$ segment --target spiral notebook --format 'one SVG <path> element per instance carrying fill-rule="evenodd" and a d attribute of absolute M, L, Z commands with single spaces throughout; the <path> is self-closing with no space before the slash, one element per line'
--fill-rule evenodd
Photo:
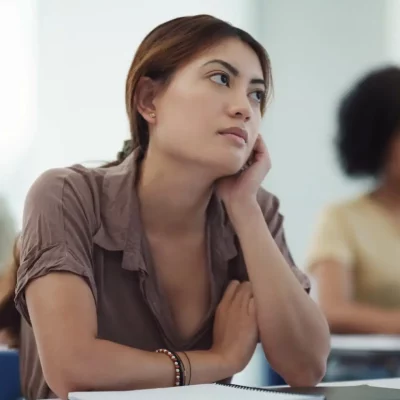
<path fill-rule="evenodd" d="M 242 399 L 251 400 L 323 400 L 326 398 L 322 395 L 313 395 L 286 393 L 279 393 L 268 390 L 235 385 L 206 384 L 180 387 L 129 391 L 109 392 L 75 392 L 69 394 L 69 400 L 164 400 L 219 400 L 223 399 L 236 400 Z"/>

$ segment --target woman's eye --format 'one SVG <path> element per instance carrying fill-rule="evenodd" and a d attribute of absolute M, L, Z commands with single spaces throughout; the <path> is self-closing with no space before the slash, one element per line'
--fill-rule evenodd
<path fill-rule="evenodd" d="M 211 80 L 218 84 L 226 86 L 229 86 L 229 76 L 226 74 L 222 73 L 218 73 L 211 76 Z"/>
<path fill-rule="evenodd" d="M 253 92 L 250 95 L 258 102 L 262 102 L 262 101 L 265 96 L 265 95 L 264 91 L 259 91 L 261 90 Z"/>

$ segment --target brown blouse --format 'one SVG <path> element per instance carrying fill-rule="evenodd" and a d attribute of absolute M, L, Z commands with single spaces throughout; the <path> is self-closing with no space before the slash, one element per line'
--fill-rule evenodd
<path fill-rule="evenodd" d="M 230 279 L 249 280 L 240 246 L 220 200 L 214 194 L 208 208 L 209 271 L 211 284 L 211 300 L 207 317 L 203 326 L 190 340 L 182 341 L 175 333 L 171 315 L 159 290 L 139 212 L 139 203 L 135 186 L 137 167 L 134 153 L 116 167 L 88 169 L 80 165 L 47 171 L 34 183 L 28 194 L 25 205 L 21 246 L 21 265 L 18 272 L 15 302 L 24 319 L 21 336 L 21 378 L 23 393 L 27 399 L 50 398 L 54 396 L 44 379 L 26 305 L 25 290 L 30 281 L 54 271 L 67 271 L 81 276 L 88 285 L 94 297 L 97 309 L 98 327 L 98 337 L 124 345 L 144 350 L 153 351 L 163 346 L 175 350 L 209 349 L 212 344 L 213 314 Z M 286 244 L 282 225 L 283 219 L 278 210 L 278 199 L 269 193 L 261 189 L 258 198 L 268 226 L 276 242 L 300 283 L 305 289 L 309 291 L 309 280 L 295 265 Z"/>

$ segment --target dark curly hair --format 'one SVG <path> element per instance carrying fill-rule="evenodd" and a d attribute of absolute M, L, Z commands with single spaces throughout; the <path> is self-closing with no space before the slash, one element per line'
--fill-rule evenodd
<path fill-rule="evenodd" d="M 341 101 L 338 112 L 338 128 L 336 140 L 336 146 L 341 166 L 346 175 L 350 177 L 378 177 L 383 169 L 390 144 L 400 126 L 400 68 L 393 66 L 373 71 L 360 80 L 345 96 Z"/>

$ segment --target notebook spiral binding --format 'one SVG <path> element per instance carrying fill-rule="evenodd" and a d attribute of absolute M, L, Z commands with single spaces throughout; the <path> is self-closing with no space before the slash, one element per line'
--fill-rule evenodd
<path fill-rule="evenodd" d="M 229 384 L 216 382 L 215 384 L 221 386 L 231 387 L 237 389 L 249 391 L 262 392 L 272 393 L 278 396 L 283 396 L 287 397 L 292 396 L 298 396 L 302 394 L 297 393 L 290 393 L 286 392 L 284 393 L 268 389 L 255 387 L 246 386 L 234 384 Z M 310 398 L 311 398 L 316 396 L 310 396 Z"/>

